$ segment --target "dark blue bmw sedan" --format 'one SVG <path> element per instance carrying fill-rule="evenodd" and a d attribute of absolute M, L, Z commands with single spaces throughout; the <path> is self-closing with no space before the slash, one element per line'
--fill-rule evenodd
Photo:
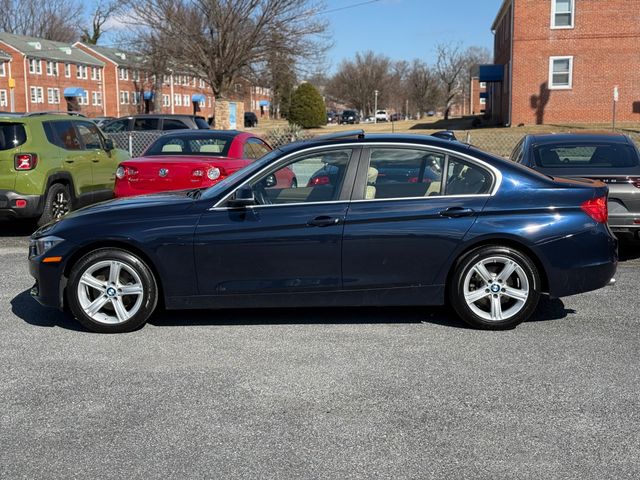
<path fill-rule="evenodd" d="M 68 309 L 87 329 L 100 332 L 125 332 L 141 327 L 160 304 L 168 309 L 269 307 L 438 305 L 449 302 L 462 319 L 477 329 L 510 329 L 531 316 L 542 294 L 560 297 L 601 288 L 610 282 L 617 267 L 617 244 L 607 225 L 607 187 L 601 182 L 550 177 L 460 143 L 417 135 L 368 135 L 352 132 L 284 146 L 208 189 L 114 200 L 77 211 L 33 233 L 30 248 L 30 271 L 36 281 L 31 293 L 43 305 Z M 291 168 L 298 179 L 297 186 L 278 184 L 278 170 Z"/>

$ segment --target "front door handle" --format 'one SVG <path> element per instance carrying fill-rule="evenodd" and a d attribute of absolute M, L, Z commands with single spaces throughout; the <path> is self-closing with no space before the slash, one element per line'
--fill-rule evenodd
<path fill-rule="evenodd" d="M 440 216 L 452 218 L 457 218 L 474 215 L 475 211 L 471 208 L 457 207 L 451 207 L 439 212 Z"/>
<path fill-rule="evenodd" d="M 322 216 L 314 217 L 307 222 L 307 226 L 313 226 L 322 227 L 338 225 L 341 221 L 341 217 L 333 217 L 324 215 Z"/>

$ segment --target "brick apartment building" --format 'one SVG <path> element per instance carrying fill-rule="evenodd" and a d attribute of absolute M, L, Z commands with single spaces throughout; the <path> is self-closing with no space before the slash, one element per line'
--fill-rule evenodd
<path fill-rule="evenodd" d="M 494 37 L 494 65 L 481 65 L 479 82 L 488 82 L 489 89 L 487 109 L 495 123 L 515 126 L 521 124 L 608 122 L 612 120 L 614 89 L 617 85 L 619 97 L 616 107 L 618 121 L 640 121 L 640 22 L 638 18 L 640 0 L 504 0 L 492 26 Z"/>
<path fill-rule="evenodd" d="M 159 113 L 192 114 L 196 113 L 205 117 L 214 116 L 215 100 L 205 80 L 182 72 L 177 68 L 164 74 L 157 92 L 153 87 L 154 79 L 144 72 L 142 59 L 137 55 L 117 49 L 80 43 L 70 44 L 0 32 L 0 111 L 22 112 L 72 110 L 81 112 L 91 117 L 102 116 L 121 116 L 152 111 Z M 242 79 L 235 88 L 234 96 L 245 103 L 244 111 L 252 110 L 259 116 L 269 113 L 270 89 L 256 86 Z"/>
<path fill-rule="evenodd" d="M 486 82 L 481 82 L 479 76 L 479 66 L 474 66 L 471 71 L 469 90 L 469 109 L 468 113 L 472 115 L 481 115 L 485 113 L 487 104 L 487 86 Z"/>

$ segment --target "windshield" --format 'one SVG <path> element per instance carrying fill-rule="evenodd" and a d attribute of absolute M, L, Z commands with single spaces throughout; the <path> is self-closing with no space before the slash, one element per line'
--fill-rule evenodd
<path fill-rule="evenodd" d="M 145 156 L 170 155 L 227 156 L 230 148 L 232 137 L 223 134 L 217 135 L 199 133 L 195 131 L 196 132 L 188 135 L 166 135 L 162 136 L 151 145 L 144 154 Z"/>
<path fill-rule="evenodd" d="M 620 169 L 639 166 L 637 150 L 629 145 L 620 143 L 572 143 L 570 144 L 552 144 L 535 146 L 533 150 L 535 162 L 537 166 L 545 168 L 556 168 L 575 169 L 596 168 Z"/>
<path fill-rule="evenodd" d="M 275 149 L 244 168 L 235 172 L 221 181 L 203 191 L 201 198 L 207 199 L 209 198 L 213 198 L 225 192 L 227 188 L 237 183 L 250 176 L 282 154 L 282 150 Z"/>

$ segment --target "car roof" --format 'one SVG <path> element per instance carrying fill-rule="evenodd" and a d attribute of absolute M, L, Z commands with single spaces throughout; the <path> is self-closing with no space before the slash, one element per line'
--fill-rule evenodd
<path fill-rule="evenodd" d="M 627 136 L 621 133 L 611 132 L 579 132 L 577 133 L 540 134 L 531 134 L 527 136 L 530 143 L 541 144 L 581 142 L 602 142 L 604 141 L 610 143 L 628 143 L 628 139 Z"/>
<path fill-rule="evenodd" d="M 356 131 L 337 133 L 296 142 L 278 147 L 282 151 L 287 153 L 305 149 L 312 147 L 327 146 L 338 144 L 356 144 L 365 142 L 382 143 L 397 143 L 416 144 L 439 147 L 463 153 L 468 152 L 471 146 L 461 142 L 442 139 L 428 135 L 422 134 L 365 134 L 361 129 Z"/>
<path fill-rule="evenodd" d="M 198 118 L 196 117 L 205 118 L 199 115 L 185 114 L 166 114 L 162 113 L 156 114 L 151 113 L 149 114 L 137 114 L 119 117 L 117 119 L 145 118 L 184 118 L 186 117 L 191 118 Z"/>

